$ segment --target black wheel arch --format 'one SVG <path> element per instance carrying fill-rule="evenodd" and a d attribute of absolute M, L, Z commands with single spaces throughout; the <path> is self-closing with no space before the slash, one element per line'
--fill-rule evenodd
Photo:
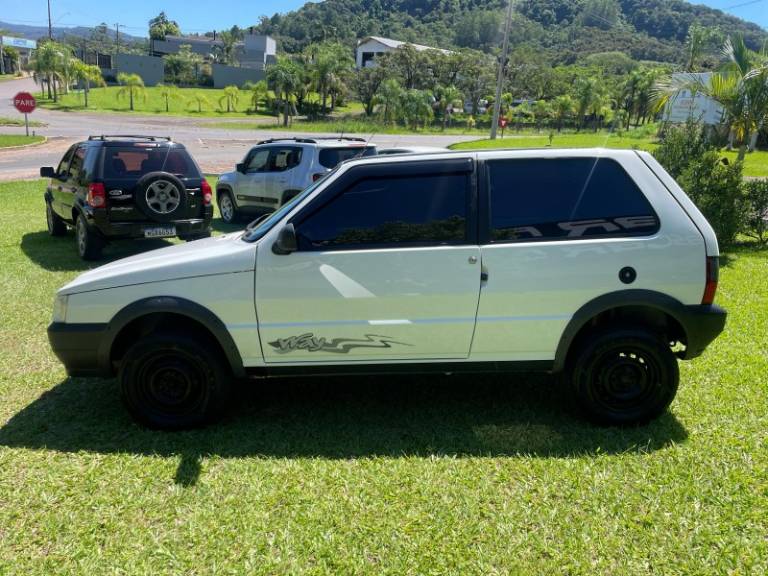
<path fill-rule="evenodd" d="M 690 344 L 690 327 L 688 307 L 669 295 L 649 290 L 636 289 L 618 291 L 602 295 L 588 302 L 578 309 L 564 329 L 558 344 L 553 367 L 553 372 L 561 372 L 566 366 L 569 353 L 582 335 L 594 327 L 618 319 L 630 320 L 633 325 L 641 325 L 669 332 L 670 337 L 680 341 L 687 346 Z"/>
<path fill-rule="evenodd" d="M 162 319 L 170 315 L 185 319 L 186 323 L 201 326 L 220 348 L 235 377 L 240 378 L 245 376 L 245 371 L 240 353 L 223 321 L 206 307 L 189 300 L 174 296 L 158 296 L 138 300 L 122 308 L 107 325 L 100 343 L 98 353 L 98 362 L 103 372 L 113 373 L 113 356 L 117 348 L 125 343 L 120 339 L 125 337 L 127 328 L 141 325 L 145 328 L 153 323 L 157 324 Z"/>

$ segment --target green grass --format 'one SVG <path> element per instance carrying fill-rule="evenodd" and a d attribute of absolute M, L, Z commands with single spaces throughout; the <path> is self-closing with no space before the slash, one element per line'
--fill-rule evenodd
<path fill-rule="evenodd" d="M 645 427 L 622 429 L 590 427 L 575 414 L 560 385 L 541 377 L 461 377 L 287 381 L 251 384 L 226 422 L 206 430 L 168 434 L 135 427 L 121 407 L 114 380 L 70 379 L 50 351 L 45 334 L 55 290 L 88 267 L 76 258 L 73 237 L 53 238 L 46 236 L 41 181 L 0 184 L 0 289 L 0 461 L 0 574 L 38 575 L 77 574 L 567 574 L 571 575 L 716 574 L 764 575 L 768 568 L 768 252 L 744 246 L 728 250 L 717 300 L 731 311 L 726 331 L 701 358 L 681 364 L 681 387 L 670 413 Z M 107 249 L 108 259 L 166 243 L 125 242 Z"/>
<path fill-rule="evenodd" d="M 25 122 L 22 116 L 20 115 L 17 117 L 12 117 L 0 116 L 0 126 L 18 126 L 22 127 L 25 126 Z M 47 126 L 47 123 L 31 120 L 30 119 L 29 124 L 30 127 L 42 127 Z"/>
<path fill-rule="evenodd" d="M 46 139 L 42 136 L 11 135 L 5 134 L 0 134 L 0 148 L 18 146 L 42 142 Z"/>
<path fill-rule="evenodd" d="M 555 133 L 551 146 L 557 148 L 598 147 L 619 148 L 630 148 L 651 151 L 658 145 L 655 139 L 653 130 L 652 126 L 630 131 L 621 135 L 605 132 Z M 520 132 L 507 131 L 504 138 L 498 138 L 494 140 L 487 139 L 458 143 L 451 146 L 451 149 L 533 148 L 550 146 L 550 142 L 547 134 L 524 131 Z M 747 155 L 744 164 L 744 176 L 753 177 L 768 177 L 768 151 L 756 151 Z M 736 158 L 738 153 L 723 150 L 722 154 L 733 162 Z"/>

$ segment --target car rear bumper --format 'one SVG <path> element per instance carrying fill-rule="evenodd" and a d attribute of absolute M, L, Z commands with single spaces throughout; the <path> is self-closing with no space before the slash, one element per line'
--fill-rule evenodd
<path fill-rule="evenodd" d="M 106 333 L 108 325 L 99 323 L 75 324 L 70 324 L 59 322 L 54 322 L 48 326 L 48 338 L 54 353 L 64 365 L 68 375 L 80 377 L 87 376 L 110 376 L 110 369 L 107 358 L 106 362 L 100 352 L 100 346 Z"/>
<path fill-rule="evenodd" d="M 136 238 L 144 238 L 146 229 L 174 226 L 176 231 L 176 236 L 183 237 L 210 233 L 213 207 L 207 206 L 201 218 L 178 220 L 168 222 L 140 221 L 132 221 L 118 222 L 110 220 L 105 211 L 95 210 L 88 217 L 89 223 L 95 227 L 104 237 L 117 239 Z"/>
<path fill-rule="evenodd" d="M 728 312 L 716 305 L 697 305 L 683 307 L 685 311 L 680 319 L 687 336 L 686 350 L 682 356 L 685 359 L 691 359 L 699 356 L 706 348 L 724 329 Z"/>

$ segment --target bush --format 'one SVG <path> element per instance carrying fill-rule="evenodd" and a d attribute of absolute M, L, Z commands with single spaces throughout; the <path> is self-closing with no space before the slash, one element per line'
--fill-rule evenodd
<path fill-rule="evenodd" d="M 732 242 L 743 228 L 747 218 L 747 208 L 744 196 L 742 166 L 741 162 L 729 163 L 721 158 L 717 148 L 710 139 L 705 128 L 694 122 L 689 122 L 684 125 L 668 129 L 659 147 L 654 153 L 655 157 L 676 180 L 702 212 L 714 229 L 720 241 L 724 243 Z"/>
<path fill-rule="evenodd" d="M 746 218 L 745 234 L 755 239 L 761 244 L 768 243 L 768 179 L 748 180 L 744 185 L 744 193 L 747 213 Z"/>

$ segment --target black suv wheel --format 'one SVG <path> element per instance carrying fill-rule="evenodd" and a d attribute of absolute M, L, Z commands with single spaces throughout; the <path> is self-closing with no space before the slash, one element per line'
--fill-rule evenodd
<path fill-rule="evenodd" d="M 76 225 L 76 234 L 75 234 L 78 252 L 79 256 L 84 260 L 96 260 L 100 258 L 104 244 L 104 240 L 99 236 L 97 232 L 91 229 L 88 225 L 84 216 L 81 214 L 77 216 Z"/>
<path fill-rule="evenodd" d="M 180 332 L 153 333 L 141 339 L 128 350 L 120 366 L 118 377 L 125 406 L 134 418 L 144 425 L 152 428 L 172 430 L 203 426 L 219 418 L 228 408 L 231 388 L 231 378 L 213 344 L 205 339 Z"/>
<path fill-rule="evenodd" d="M 50 236 L 61 236 L 65 235 L 67 231 L 67 227 L 63 220 L 54 212 L 50 203 L 51 202 L 46 201 L 46 219 L 48 232 Z"/>
<path fill-rule="evenodd" d="M 593 336 L 576 352 L 570 373 L 573 386 L 579 403 L 586 414 L 592 421 L 605 425 L 630 425 L 648 422 L 665 411 L 675 396 L 679 380 L 678 364 L 669 344 L 656 334 L 642 328 L 628 329 L 616 328 L 603 331 Z"/>

